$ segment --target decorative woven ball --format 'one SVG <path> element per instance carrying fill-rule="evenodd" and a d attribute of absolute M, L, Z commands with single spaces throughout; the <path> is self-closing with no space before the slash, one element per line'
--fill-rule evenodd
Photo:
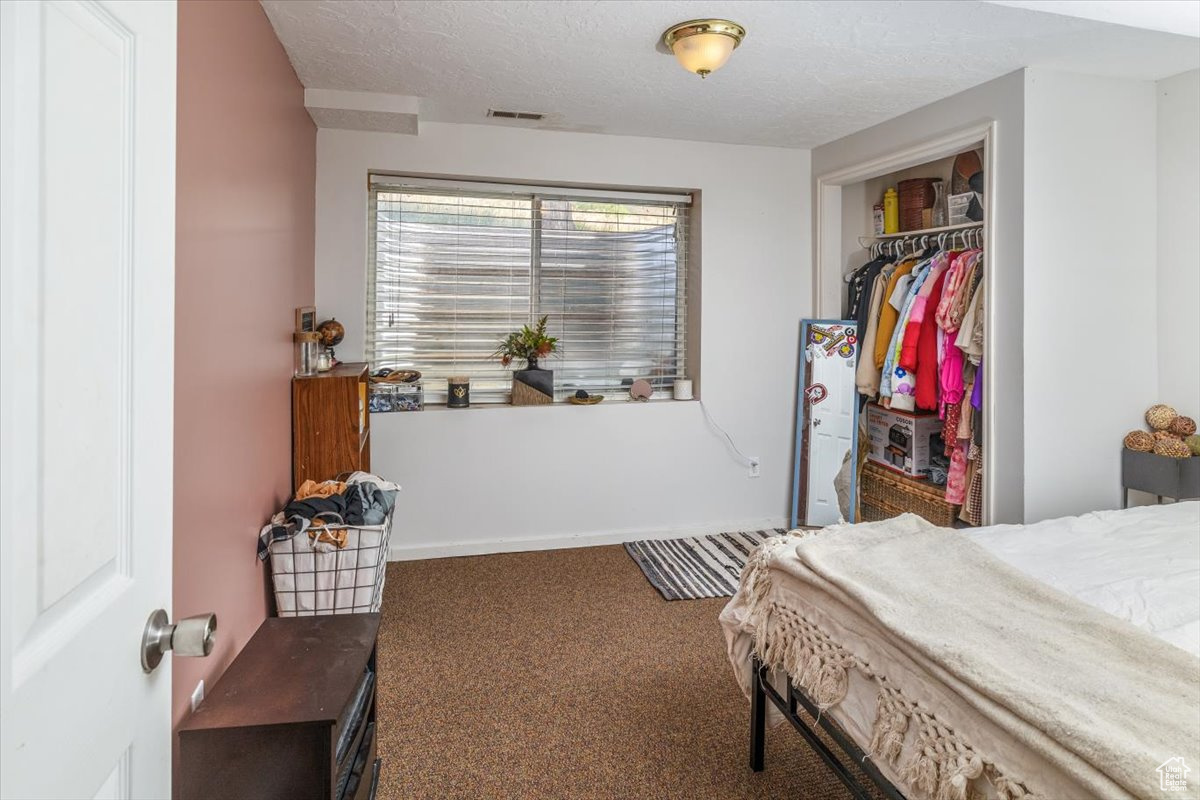
<path fill-rule="evenodd" d="M 1124 444 L 1125 448 L 1135 451 L 1142 452 L 1149 452 L 1153 450 L 1156 441 L 1154 437 L 1151 433 L 1141 430 L 1132 430 L 1124 437 Z"/>
<path fill-rule="evenodd" d="M 1189 417 L 1180 415 L 1174 418 L 1168 427 L 1170 432 L 1183 437 L 1191 436 L 1197 432 L 1197 425 L 1195 420 Z"/>
<path fill-rule="evenodd" d="M 1165 456 L 1173 458 L 1188 458 L 1192 455 L 1189 447 L 1180 440 L 1174 439 L 1165 439 L 1156 443 L 1153 452 L 1161 456 Z"/>
<path fill-rule="evenodd" d="M 1181 440 L 1182 437 L 1167 430 L 1157 430 L 1152 434 L 1155 441 L 1172 440 Z"/>
<path fill-rule="evenodd" d="M 1193 456 L 1200 456 L 1200 435 L 1194 434 L 1186 438 L 1185 443 Z"/>
<path fill-rule="evenodd" d="M 1157 404 L 1148 409 L 1145 416 L 1147 424 L 1154 430 L 1164 430 L 1168 428 L 1170 424 L 1178 415 L 1176 411 L 1172 407 L 1162 404 Z"/>

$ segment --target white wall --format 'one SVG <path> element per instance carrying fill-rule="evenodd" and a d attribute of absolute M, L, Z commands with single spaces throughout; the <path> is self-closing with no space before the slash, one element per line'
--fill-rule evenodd
<path fill-rule="evenodd" d="M 1143 412 L 1158 396 L 1157 358 L 1155 86 L 1150 82 L 1032 70 L 1026 71 L 1024 253 L 1024 364 L 1025 516 L 1028 521 L 1120 506 L 1119 458 L 1121 436 L 1140 424 Z"/>
<path fill-rule="evenodd" d="M 1172 196 L 1180 210 L 1170 227 L 1191 231 L 1177 258 L 1162 266 L 1182 292 L 1159 286 L 1157 269 L 1155 84 L 1027 68 L 812 151 L 813 175 L 822 176 L 986 120 L 996 120 L 996 168 L 993 180 L 996 245 L 988 256 L 996 287 L 988 297 L 996 331 L 988 348 L 995 377 L 994 437 L 996 521 L 1030 521 L 1119 506 L 1119 441 L 1159 394 L 1158 329 L 1166 325 L 1178 341 L 1163 357 L 1183 361 L 1196 342 L 1196 178 L 1183 178 Z M 1187 158 L 1195 159 L 1196 127 L 1193 119 L 1176 121 L 1170 168 L 1185 172 Z M 1181 117 L 1187 112 L 1173 105 L 1163 113 Z M 1196 397 L 1186 384 L 1178 393 Z M 1160 304 L 1165 318 L 1156 322 Z"/>
<path fill-rule="evenodd" d="M 1157 110 L 1158 308 L 1158 400 L 1172 405 L 1181 413 L 1200 418 L 1200 70 L 1195 70 L 1157 82 Z"/>
<path fill-rule="evenodd" d="M 812 151 L 812 173 L 817 177 L 864 164 L 938 137 L 996 120 L 996 174 L 992 176 L 996 245 L 988 256 L 990 269 L 997 272 L 995 297 L 990 297 L 996 321 L 996 335 L 989 347 L 994 362 L 991 369 L 1005 378 L 993 389 L 996 400 L 991 409 L 997 430 L 1005 433 L 991 444 L 998 474 L 994 478 L 995 522 L 1020 522 L 1024 518 L 1022 354 L 1022 244 L 1024 217 L 1024 106 L 1025 74 L 1018 71 L 818 148 Z M 823 275 L 823 291 L 844 292 L 837 264 Z"/>
<path fill-rule="evenodd" d="M 393 537 L 393 553 L 406 558 L 453 552 L 481 552 L 579 542 L 613 541 L 675 529 L 719 530 L 745 525 L 781 525 L 789 512 L 795 390 L 799 321 L 810 304 L 810 175 L 808 151 L 479 126 L 429 123 L 416 136 L 321 129 L 317 149 L 316 303 L 321 316 L 336 315 L 348 329 L 339 357 L 361 359 L 365 324 L 366 176 L 372 170 L 537 181 L 701 190 L 701 364 L 704 404 L 747 454 L 761 456 L 762 478 L 749 480 L 747 468 L 705 422 L 698 403 L 606 403 L 593 407 L 494 407 L 374 415 L 372 422 L 373 470 L 403 484 L 402 519 Z"/>

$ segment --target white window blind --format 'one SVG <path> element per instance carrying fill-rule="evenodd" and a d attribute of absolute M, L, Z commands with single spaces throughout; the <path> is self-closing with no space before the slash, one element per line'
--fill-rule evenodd
<path fill-rule="evenodd" d="M 690 197 L 682 196 L 434 181 L 371 176 L 367 317 L 367 355 L 373 367 L 418 368 L 423 374 L 427 402 L 445 402 L 446 378 L 462 375 L 471 378 L 471 399 L 476 402 L 507 402 L 514 365 L 504 369 L 492 355 L 506 334 L 547 314 L 550 334 L 559 338 L 559 352 L 539 365 L 555 371 L 556 394 L 561 397 L 583 388 L 590 393 L 619 394 L 638 378 L 648 379 L 658 391 L 669 389 L 677 376 L 685 375 L 687 342 L 686 261 Z"/>

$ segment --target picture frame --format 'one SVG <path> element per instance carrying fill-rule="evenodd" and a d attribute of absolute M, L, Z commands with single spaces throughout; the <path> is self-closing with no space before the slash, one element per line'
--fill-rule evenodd
<path fill-rule="evenodd" d="M 317 325 L 316 309 L 314 305 L 295 308 L 295 332 L 315 332 Z"/>

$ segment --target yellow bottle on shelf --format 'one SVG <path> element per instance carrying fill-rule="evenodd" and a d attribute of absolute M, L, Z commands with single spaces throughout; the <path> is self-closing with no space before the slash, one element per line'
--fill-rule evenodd
<path fill-rule="evenodd" d="M 884 234 L 893 234 L 899 232 L 899 220 L 898 197 L 896 190 L 894 188 L 890 188 L 885 191 L 883 202 L 884 210 Z"/>

